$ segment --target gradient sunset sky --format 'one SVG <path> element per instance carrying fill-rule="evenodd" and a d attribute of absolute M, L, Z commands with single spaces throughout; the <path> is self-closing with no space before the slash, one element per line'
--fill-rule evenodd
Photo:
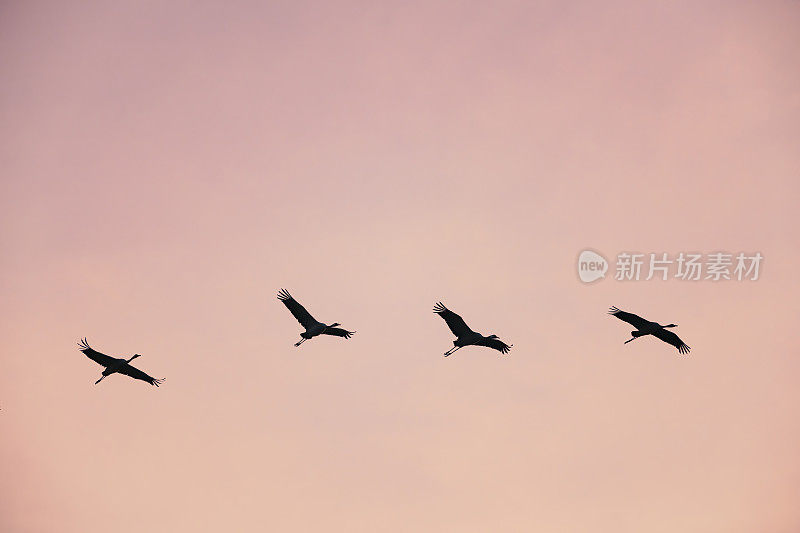
<path fill-rule="evenodd" d="M 800 532 L 800 313 L 800 2 L 794 0 L 658 2 L 514 2 L 1 2 L 0 7 L 0 334 L 0 531 L 67 533 L 177 531 L 788 533 Z M 618 252 L 760 252 L 764 257 L 759 281 L 578 281 L 574 261 L 588 247 L 613 258 Z M 515 346 L 508 357 L 487 349 L 467 348 L 443 359 L 454 338 L 431 308 L 439 299 L 484 334 L 494 333 Z M 693 348 L 688 358 L 653 338 L 622 345 L 632 328 L 605 313 L 611 304 L 668 324 Z M 97 350 L 119 357 L 142 353 L 135 366 L 168 381 L 158 389 L 119 375 L 93 386 L 102 369 L 79 352 L 75 343 L 84 335 Z M 316 338 L 294 349 L 301 328 L 274 295 L 284 286 L 319 319 L 359 332 L 351 339 Z"/>

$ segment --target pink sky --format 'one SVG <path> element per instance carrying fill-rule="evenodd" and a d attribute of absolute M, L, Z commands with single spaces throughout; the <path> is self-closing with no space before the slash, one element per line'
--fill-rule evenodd
<path fill-rule="evenodd" d="M 0 245 L 0 334 L 0 531 L 16 532 L 254 531 L 788 533 L 800 530 L 800 400 L 797 328 L 800 175 L 800 3 L 795 1 L 650 3 L 630 2 L 357 3 L 175 2 L 4 2 L 0 8 Z M 757 282 L 578 282 L 574 259 L 586 247 L 604 252 L 759 251 L 766 257 Z M 440 299 L 472 326 L 515 344 L 510 356 L 468 347 L 445 359 L 453 337 L 431 308 Z M 631 328 L 604 313 L 611 304 L 678 327 L 677 333 L 692 347 L 690 358 L 651 338 L 622 346 Z M 119 356 L 141 353 L 136 366 L 168 381 L 159 389 L 116 375 L 94 386 L 101 369 L 76 349 L 83 335 L 100 351 Z M 359 331 L 352 339 L 320 338 L 294 349 L 301 328 L 274 296 L 284 286 L 319 319 Z"/>

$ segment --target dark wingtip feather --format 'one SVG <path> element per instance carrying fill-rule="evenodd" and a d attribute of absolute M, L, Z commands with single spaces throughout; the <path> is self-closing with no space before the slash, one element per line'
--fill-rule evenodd
<path fill-rule="evenodd" d="M 608 312 L 608 313 L 613 315 L 621 311 L 619 310 L 616 306 L 611 306 Z"/>
<path fill-rule="evenodd" d="M 284 301 L 292 298 L 292 297 L 287 290 L 282 288 L 279 292 L 277 296 L 279 300 Z"/>

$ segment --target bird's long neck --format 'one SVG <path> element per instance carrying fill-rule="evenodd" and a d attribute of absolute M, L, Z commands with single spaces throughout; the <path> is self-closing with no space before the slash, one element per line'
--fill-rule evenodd
<path fill-rule="evenodd" d="M 133 356 L 125 362 L 129 363 L 137 357 L 139 356 L 135 355 Z"/>

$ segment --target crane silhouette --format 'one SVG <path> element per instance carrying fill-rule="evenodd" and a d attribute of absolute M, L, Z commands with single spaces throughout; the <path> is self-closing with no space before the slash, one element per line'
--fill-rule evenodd
<path fill-rule="evenodd" d="M 434 306 L 433 311 L 441 316 L 445 321 L 452 332 L 457 338 L 453 343 L 455 346 L 443 354 L 446 357 L 463 347 L 472 345 L 489 347 L 499 351 L 503 354 L 507 354 L 513 345 L 509 345 L 500 340 L 497 335 L 484 336 L 472 330 L 460 316 L 446 308 L 440 301 Z"/>
<path fill-rule="evenodd" d="M 643 336 L 652 335 L 667 343 L 676 347 L 681 354 L 689 354 L 690 348 L 675 333 L 666 329 L 676 327 L 676 324 L 661 325 L 655 322 L 648 321 L 637 315 L 623 311 L 615 307 L 611 307 L 608 313 L 634 326 L 638 329 L 631 332 L 632 338 L 624 342 L 625 344 Z"/>
<path fill-rule="evenodd" d="M 294 344 L 299 347 L 305 341 L 322 334 L 341 337 L 348 339 L 355 333 L 338 327 L 340 323 L 335 323 L 328 325 L 320 322 L 313 318 L 309 312 L 284 289 L 280 289 L 277 298 L 282 301 L 296 319 L 306 329 L 301 334 L 301 340 Z"/>
<path fill-rule="evenodd" d="M 102 373 L 102 377 L 94 383 L 97 384 L 110 375 L 116 373 L 124 374 L 133 378 L 144 381 L 152 385 L 158 386 L 166 379 L 156 379 L 129 364 L 134 359 L 142 355 L 136 354 L 129 359 L 125 359 L 115 358 L 99 352 L 90 347 L 85 337 L 78 344 L 80 350 L 88 357 L 105 368 Z"/>

